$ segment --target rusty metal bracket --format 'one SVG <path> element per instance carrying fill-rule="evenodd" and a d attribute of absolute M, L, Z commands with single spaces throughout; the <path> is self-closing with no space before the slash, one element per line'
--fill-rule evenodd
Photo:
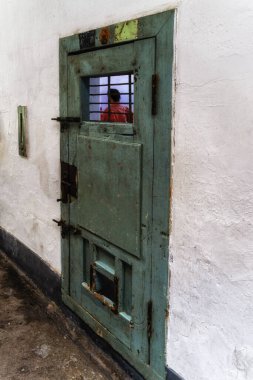
<path fill-rule="evenodd" d="M 50 119 L 53 120 L 57 121 L 61 123 L 69 123 L 80 122 L 80 117 L 58 117 Z"/>
<path fill-rule="evenodd" d="M 75 235 L 80 235 L 81 233 L 80 229 L 76 228 L 76 227 L 66 223 L 63 219 L 59 220 L 53 219 L 54 222 L 58 224 L 57 225 L 61 227 L 61 234 L 63 239 L 66 238 L 67 235 L 71 233 Z"/>
<path fill-rule="evenodd" d="M 65 131 L 64 130 L 69 128 L 69 124 L 72 123 L 80 123 L 81 121 L 80 117 L 55 117 L 57 118 L 52 118 L 50 119 L 59 122 L 61 127 L 61 132 Z"/>

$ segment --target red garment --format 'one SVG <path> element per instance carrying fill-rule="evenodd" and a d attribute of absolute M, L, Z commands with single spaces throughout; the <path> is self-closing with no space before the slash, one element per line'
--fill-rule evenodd
<path fill-rule="evenodd" d="M 109 115 L 109 111 L 108 107 L 103 111 L 101 113 L 100 117 L 101 121 L 121 122 L 124 123 L 132 123 L 133 121 L 133 116 L 132 112 L 129 112 L 129 108 L 121 105 L 120 103 L 111 103 L 110 106 L 110 118 Z"/>

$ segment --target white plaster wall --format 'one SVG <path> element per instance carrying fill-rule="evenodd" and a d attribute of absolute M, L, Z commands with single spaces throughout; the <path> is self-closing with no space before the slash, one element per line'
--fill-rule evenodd
<path fill-rule="evenodd" d="M 174 178 L 171 239 L 170 246 L 171 257 L 170 316 L 168 330 L 167 363 L 187 380 L 253 380 L 253 296 L 252 255 L 253 239 L 252 216 L 253 206 L 252 145 L 253 99 L 253 0 L 140 0 L 112 0 L 104 1 L 85 0 L 0 0 L 0 225 L 36 252 L 56 270 L 60 272 L 60 236 L 58 228 L 51 220 L 60 216 L 60 209 L 55 200 L 59 197 L 59 126 L 50 119 L 59 115 L 58 66 L 58 41 L 60 37 L 156 12 L 178 5 L 176 44 L 176 80 L 174 133 L 175 141 L 173 174 Z M 28 106 L 28 160 L 18 156 L 17 135 L 17 108 L 19 104 Z"/>
<path fill-rule="evenodd" d="M 174 369 L 190 380 L 234 380 L 253 379 L 253 182 L 253 21 L 253 1 L 218 0 L 206 1 L 189 0 L 183 2 L 178 11 L 176 89 L 174 131 L 175 136 L 174 187 L 171 240 L 171 269 L 172 273 L 170 295 L 171 311 L 168 346 L 168 361 Z"/>

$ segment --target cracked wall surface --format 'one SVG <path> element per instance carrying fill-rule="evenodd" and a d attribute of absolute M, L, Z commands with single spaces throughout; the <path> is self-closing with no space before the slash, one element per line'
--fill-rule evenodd
<path fill-rule="evenodd" d="M 0 226 L 20 240 L 46 261 L 51 267 L 60 273 L 60 231 L 51 219 L 60 217 L 60 207 L 56 200 L 60 194 L 59 171 L 59 126 L 50 119 L 59 115 L 59 77 L 58 44 L 59 38 L 129 19 L 143 16 L 178 6 L 175 36 L 175 81 L 173 135 L 173 187 L 170 247 L 170 283 L 169 296 L 170 312 L 168 328 L 167 363 L 187 380 L 251 380 L 253 376 L 253 261 L 252 257 L 253 239 L 252 217 L 253 211 L 253 168 L 252 129 L 253 115 L 253 4 L 251 0 L 190 0 L 166 1 L 160 0 L 122 1 L 108 0 L 106 4 L 100 0 L 96 1 L 39 0 L 9 1 L 0 0 L 0 56 L 1 60 L 0 81 Z M 28 159 L 18 156 L 17 105 L 26 105 L 28 109 Z"/>

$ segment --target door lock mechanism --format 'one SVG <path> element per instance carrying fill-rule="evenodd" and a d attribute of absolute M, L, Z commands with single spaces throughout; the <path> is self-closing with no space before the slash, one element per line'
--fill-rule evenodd
<path fill-rule="evenodd" d="M 80 117 L 58 117 L 54 118 L 51 118 L 51 120 L 59 122 L 61 127 L 61 132 L 64 132 L 64 130 L 69 128 L 69 124 L 72 123 L 80 123 L 81 120 Z"/>

